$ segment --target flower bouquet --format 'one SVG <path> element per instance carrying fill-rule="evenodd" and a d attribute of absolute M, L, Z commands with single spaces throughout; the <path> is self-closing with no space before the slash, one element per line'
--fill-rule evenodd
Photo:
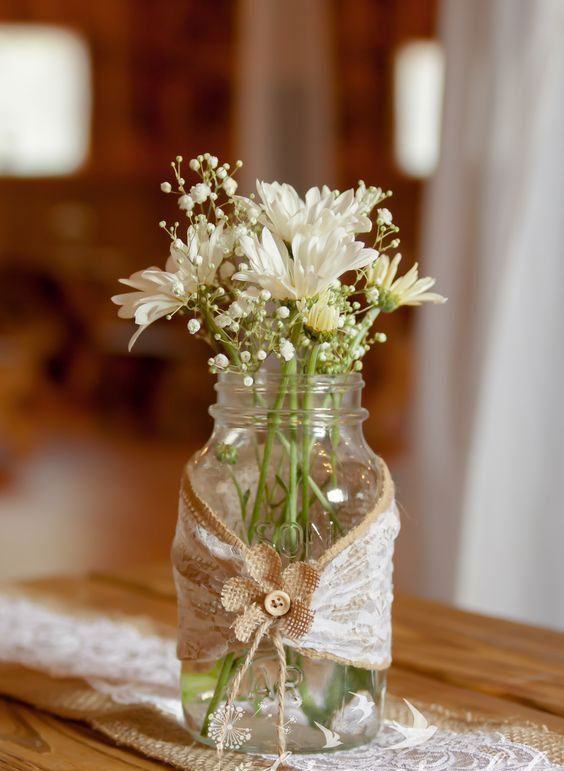
<path fill-rule="evenodd" d="M 187 727 L 195 738 L 219 748 L 255 752 L 318 751 L 358 745 L 372 739 L 378 731 L 390 658 L 393 542 L 400 527 L 388 468 L 368 447 L 362 435 L 362 360 L 373 345 L 385 343 L 386 336 L 373 328 L 378 316 L 404 306 L 445 301 L 431 290 L 435 279 L 418 277 L 417 264 L 399 278 L 398 230 L 385 203 L 392 193 L 360 183 L 354 191 L 312 187 L 302 199 L 290 184 L 257 182 L 257 194 L 246 197 L 237 194 L 236 174 L 242 163 L 232 166 L 207 153 L 191 159 L 188 165 L 196 177 L 190 186 L 183 177 L 180 155 L 172 165 L 174 181 L 161 183 L 162 191 L 176 196 L 187 223 L 159 224 L 170 238 L 170 254 L 164 270 L 153 266 L 121 281 L 133 291 L 113 297 L 121 317 L 134 319 L 137 329 L 129 345 L 157 318 L 183 317 L 189 333 L 206 341 L 213 350 L 207 364 L 217 377 L 217 403 L 209 409 L 216 422 L 210 440 L 186 465 L 181 486 L 179 520 L 172 554 L 179 606 L 179 656 L 183 662 L 182 698 Z"/>

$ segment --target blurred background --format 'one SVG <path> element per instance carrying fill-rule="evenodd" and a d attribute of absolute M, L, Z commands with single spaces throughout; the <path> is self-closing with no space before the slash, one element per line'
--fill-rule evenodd
<path fill-rule="evenodd" d="M 241 192 L 250 192 L 256 178 L 288 180 L 301 191 L 321 182 L 343 189 L 361 180 L 395 191 L 390 206 L 401 229 L 405 268 L 417 259 L 450 303 L 386 318 L 387 344 L 371 351 L 366 366 L 367 440 L 392 466 L 404 515 L 395 576 L 398 588 L 486 612 L 553 626 L 564 626 L 564 507 L 559 486 L 564 470 L 564 317 L 562 310 L 564 219 L 564 3 L 560 0 L 281 0 L 97 0 L 0 0 L 0 580 L 105 568 L 166 559 L 175 523 L 178 479 L 185 459 L 209 436 L 213 383 L 206 369 L 207 350 L 173 323 L 153 325 L 127 355 L 131 325 L 117 319 L 109 298 L 118 290 L 117 279 L 150 264 L 164 265 L 169 240 L 156 225 L 161 218 L 174 219 L 175 203 L 158 189 L 172 158 L 210 151 L 224 160 L 244 159 Z"/>

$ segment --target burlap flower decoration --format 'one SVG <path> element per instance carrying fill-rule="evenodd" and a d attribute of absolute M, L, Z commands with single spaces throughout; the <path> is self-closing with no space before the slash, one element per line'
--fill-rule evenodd
<path fill-rule="evenodd" d="M 222 605 L 227 611 L 239 614 L 232 627 L 239 642 L 247 643 L 259 627 L 269 620 L 276 625 L 281 634 L 292 639 L 298 639 L 308 632 L 312 624 L 314 615 L 309 606 L 311 597 L 319 582 L 319 573 L 312 565 L 302 562 L 291 563 L 283 572 L 281 558 L 274 548 L 266 544 L 259 544 L 248 549 L 245 556 L 245 566 L 248 577 L 237 576 L 229 579 L 222 588 L 221 599 Z"/>

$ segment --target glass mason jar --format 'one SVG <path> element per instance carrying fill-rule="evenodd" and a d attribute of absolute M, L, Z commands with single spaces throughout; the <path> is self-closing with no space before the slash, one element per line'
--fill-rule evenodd
<path fill-rule="evenodd" d="M 359 373 L 308 376 L 266 372 L 258 373 L 252 386 L 245 386 L 241 374 L 221 373 L 216 384 L 217 403 L 209 409 L 216 422 L 210 440 L 189 461 L 190 478 L 197 494 L 227 526 L 246 543 L 268 542 L 280 553 L 283 562 L 315 560 L 366 516 L 383 494 L 382 463 L 368 446 L 361 427 L 368 413 L 361 406 L 362 379 Z M 286 650 L 287 675 L 285 705 L 287 728 L 286 748 L 293 752 L 318 752 L 336 748 L 322 727 L 339 735 L 338 749 L 347 749 L 370 741 L 376 736 L 381 722 L 386 684 L 386 672 L 362 669 L 325 660 L 308 659 L 288 646 Z M 235 703 L 238 713 L 237 728 L 252 738 L 237 748 L 244 752 L 275 753 L 277 746 L 276 710 L 278 665 L 273 644 L 265 637 L 239 688 Z M 229 685 L 245 656 L 229 654 L 221 660 L 182 661 L 181 691 L 186 724 L 192 737 L 214 747 L 210 717 L 226 702 Z M 360 698 L 371 708 L 363 714 L 353 708 Z"/>

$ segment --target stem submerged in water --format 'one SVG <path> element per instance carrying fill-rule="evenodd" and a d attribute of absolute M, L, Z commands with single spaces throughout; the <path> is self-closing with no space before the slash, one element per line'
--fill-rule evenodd
<path fill-rule="evenodd" d="M 222 698 L 232 670 L 235 657 L 234 653 L 229 653 L 224 657 L 214 692 L 207 709 L 202 726 L 201 732 L 204 737 L 208 735 L 210 717 L 217 708 Z"/>
<path fill-rule="evenodd" d="M 309 356 L 305 374 L 308 376 L 303 403 L 304 415 L 302 429 L 302 522 L 304 533 L 304 547 L 307 554 L 307 542 L 309 526 L 309 504 L 310 458 L 312 442 L 310 435 L 309 435 L 311 424 L 309 412 L 311 408 L 311 385 L 308 379 L 315 374 L 319 349 L 319 345 L 315 344 Z"/>

